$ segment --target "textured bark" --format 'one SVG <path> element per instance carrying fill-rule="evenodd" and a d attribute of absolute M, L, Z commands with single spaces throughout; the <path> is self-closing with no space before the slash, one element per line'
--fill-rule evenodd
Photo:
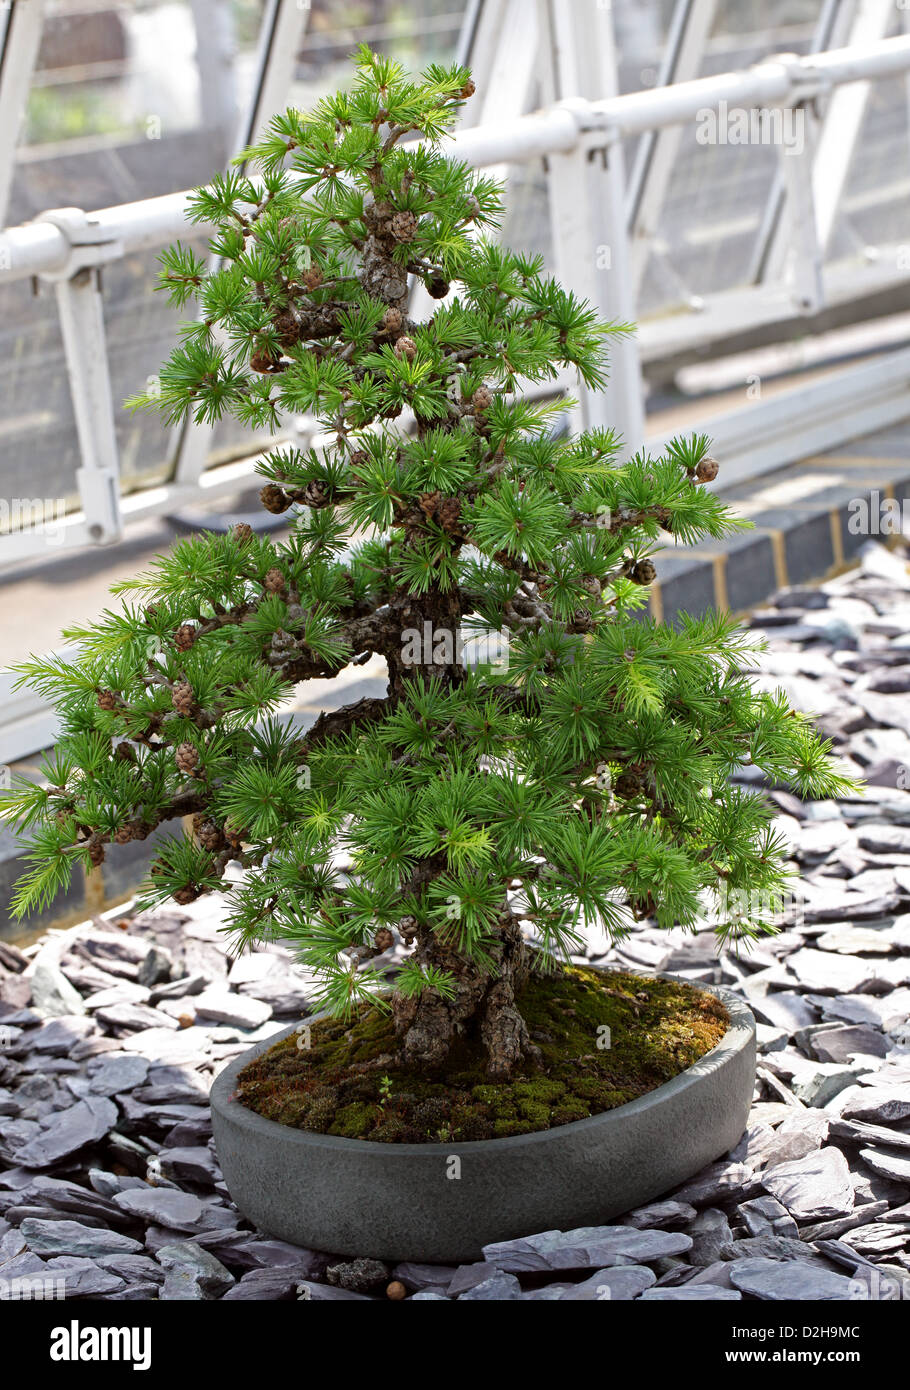
<path fill-rule="evenodd" d="M 437 641 L 450 639 L 454 649 L 458 638 L 462 616 L 461 596 L 456 589 L 446 593 L 432 590 L 420 597 L 401 595 L 391 603 L 389 618 L 392 640 L 386 643 L 384 651 L 389 670 L 389 696 L 396 701 L 404 693 L 406 681 L 423 683 L 440 682 L 445 685 L 460 685 L 465 677 L 464 667 L 457 659 L 451 664 L 433 660 L 433 654 Z M 404 636 L 406 632 L 418 633 L 421 659 L 417 661 L 409 660 L 408 645 Z"/>
<path fill-rule="evenodd" d="M 429 989 L 417 998 L 406 998 L 395 992 L 393 1003 L 396 1032 L 401 1041 L 404 1062 L 433 1069 L 444 1065 L 455 1042 L 462 1037 L 475 1037 L 484 1045 L 488 1060 L 487 1072 L 493 1080 L 506 1080 L 521 1062 L 538 1063 L 540 1056 L 514 998 L 533 969 L 533 954 L 521 938 L 518 921 L 504 913 L 499 925 L 498 939 L 491 952 L 496 963 L 495 973 L 485 974 L 467 957 L 445 945 L 435 933 L 419 931 L 415 952 L 416 960 L 447 971 L 455 983 L 454 998 L 446 999 Z"/>

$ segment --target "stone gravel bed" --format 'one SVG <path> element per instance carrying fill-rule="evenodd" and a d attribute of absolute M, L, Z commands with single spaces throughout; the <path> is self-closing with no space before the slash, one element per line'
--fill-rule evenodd
<path fill-rule="evenodd" d="M 46 937 L 25 951 L 0 942 L 0 1298 L 16 1298 L 17 1281 L 53 1280 L 66 1298 L 112 1300 L 676 1300 L 832 1300 L 910 1298 L 910 572 L 905 555 L 870 544 L 859 569 L 814 589 L 784 590 L 750 620 L 768 639 L 759 684 L 784 687 L 834 741 L 837 754 L 868 782 L 864 797 L 805 804 L 784 789 L 767 788 L 802 883 L 776 936 L 719 954 L 709 922 L 693 935 L 641 926 L 616 950 L 591 939 L 588 959 L 730 986 L 748 1001 L 760 1023 L 758 1079 L 747 1133 L 733 1151 L 667 1196 L 598 1228 L 543 1233 L 486 1247 L 483 1261 L 459 1267 L 346 1259 L 292 1246 L 251 1229 L 229 1200 L 212 1143 L 207 1093 L 218 1069 L 252 1043 L 306 1016 L 312 983 L 284 949 L 274 947 L 231 961 L 216 899 L 140 915 L 119 912 Z M 395 971 L 395 946 L 379 964 Z"/>

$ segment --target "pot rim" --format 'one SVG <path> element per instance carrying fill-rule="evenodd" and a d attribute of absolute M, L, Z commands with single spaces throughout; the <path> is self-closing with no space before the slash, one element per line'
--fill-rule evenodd
<path fill-rule="evenodd" d="M 287 1144 L 338 1152 L 354 1150 L 393 1162 L 421 1156 L 436 1161 L 439 1154 L 454 1155 L 505 1152 L 533 1143 L 544 1144 L 557 1141 L 568 1131 L 578 1132 L 603 1125 L 608 1120 L 619 1125 L 627 1118 L 699 1083 L 707 1075 L 722 1068 L 729 1059 L 748 1045 L 755 1036 L 756 1026 L 752 1011 L 743 999 L 724 986 L 692 982 L 666 972 L 623 971 L 687 984 L 719 998 L 729 1013 L 729 1026 L 719 1042 L 688 1068 L 661 1085 L 620 1106 L 563 1125 L 521 1134 L 483 1140 L 394 1144 L 324 1134 L 288 1126 L 267 1118 L 233 1098 L 238 1072 L 259 1055 L 299 1030 L 299 1022 L 258 1042 L 230 1062 L 215 1078 L 210 1093 L 210 1104 L 234 1122 L 266 1139 L 282 1136 Z M 588 966 L 606 973 L 616 973 L 600 967 Z M 320 1016 L 311 1013 L 309 1020 Z"/>

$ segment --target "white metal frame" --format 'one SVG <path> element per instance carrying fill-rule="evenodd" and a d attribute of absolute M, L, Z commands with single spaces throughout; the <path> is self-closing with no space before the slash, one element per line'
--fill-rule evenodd
<path fill-rule="evenodd" d="M 237 99 L 234 71 L 235 37 L 231 6 L 218 0 L 190 0 L 196 36 L 196 62 L 199 78 L 201 124 L 206 129 L 213 129 L 222 133 L 227 144 L 233 135 L 233 128 L 236 121 Z"/>
<path fill-rule="evenodd" d="M 542 110 L 459 130 L 452 151 L 474 168 L 547 158 L 557 267 L 565 284 L 594 301 L 608 317 L 634 319 L 634 303 L 629 296 L 628 247 L 620 141 L 630 136 L 669 131 L 723 104 L 744 108 L 787 107 L 834 96 L 848 85 L 910 74 L 910 35 L 795 58 L 787 54 L 747 69 L 626 94 L 590 99 L 583 92 L 616 82 L 608 10 L 576 0 L 547 0 L 546 23 L 551 26 L 553 62 L 548 79 L 553 101 Z M 65 518 L 66 539 L 71 545 L 114 540 L 128 518 L 169 511 L 185 500 L 234 488 L 254 471 L 249 460 L 205 470 L 208 434 L 196 429 L 184 436 L 172 482 L 127 498 L 118 497 L 117 463 L 98 271 L 110 259 L 164 245 L 186 233 L 185 192 L 85 214 L 73 209 L 49 212 L 30 225 L 8 230 L 0 239 L 5 280 L 37 276 L 56 285 L 82 455 L 78 478 L 83 510 Z M 632 448 L 644 439 L 639 380 L 641 363 L 757 326 L 787 322 L 824 302 L 827 306 L 907 283 L 910 273 L 892 247 L 867 265 L 821 266 L 821 239 L 815 230 L 814 186 L 805 164 L 788 154 L 790 244 L 798 249 L 788 279 L 707 296 L 697 309 L 648 322 L 615 353 L 608 395 L 581 395 L 585 422 L 618 425 Z M 264 32 L 259 82 L 243 138 L 259 129 L 268 111 L 281 106 L 306 13 L 288 0 L 271 0 L 270 25 Z M 878 425 L 907 413 L 906 383 L 886 360 L 872 368 L 881 388 L 873 392 Z M 0 536 L 0 566 L 40 553 L 46 540 L 38 529 Z M 842 415 L 868 394 L 870 372 L 865 368 L 841 374 L 835 396 Z M 612 269 L 603 274 L 596 255 L 605 245 Z M 504 23 L 515 0 L 495 0 Z M 752 430 L 760 407 L 747 408 Z"/>
<path fill-rule="evenodd" d="M 815 150 L 809 166 L 802 171 L 800 178 L 809 177 L 819 254 L 823 257 L 830 244 L 848 175 L 859 139 L 872 85 L 866 81 L 845 85 L 830 93 L 822 117 L 806 107 L 807 129 Z M 829 15 L 826 7 L 820 19 L 817 52 L 828 46 L 823 32 L 845 27 L 844 47 L 860 46 L 884 39 L 897 18 L 894 0 L 851 0 L 849 22 L 845 24 L 844 6 Z M 766 283 L 780 279 L 787 261 L 790 222 L 780 201 L 766 244 L 759 243 L 756 253 L 760 279 Z M 794 193 L 782 180 L 777 186 L 783 193 L 784 201 Z"/>
<path fill-rule="evenodd" d="M 241 118 L 233 138 L 232 151 L 237 154 L 255 141 L 263 132 L 269 120 L 285 106 L 294 75 L 297 54 L 310 18 L 310 4 L 300 4 L 298 0 L 268 0 L 260 31 L 251 101 Z M 189 421 L 174 433 L 175 481 L 182 488 L 191 487 L 198 482 L 205 468 L 215 430 L 213 426 Z"/>
<path fill-rule="evenodd" d="M 0 141 L 0 223 L 5 221 L 14 166 L 18 134 L 28 97 L 41 37 L 44 16 L 45 0 L 6 0 L 0 8 L 0 131 L 3 137 Z"/>
<path fill-rule="evenodd" d="M 628 233 L 630 240 L 629 260 L 633 292 L 637 295 L 654 243 L 664 199 L 670 180 L 681 137 L 681 126 L 674 126 L 645 132 L 641 138 L 630 176 L 627 194 Z M 719 0 L 677 0 L 674 10 L 657 85 L 662 88 L 697 77 Z"/>

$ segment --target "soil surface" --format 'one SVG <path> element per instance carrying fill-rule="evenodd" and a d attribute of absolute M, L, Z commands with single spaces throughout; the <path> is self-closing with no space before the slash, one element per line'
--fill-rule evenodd
<path fill-rule="evenodd" d="M 439 1072 L 399 1064 L 391 1014 L 368 1004 L 361 1007 L 354 1022 L 330 1018 L 311 1025 L 307 1049 L 305 1034 L 292 1035 L 263 1053 L 240 1073 L 237 1100 L 265 1117 L 299 1129 L 390 1144 L 482 1140 L 545 1130 L 607 1111 L 649 1092 L 691 1066 L 720 1041 L 728 1027 L 728 1014 L 717 998 L 690 986 L 636 975 L 572 967 L 554 975 L 532 977 L 517 1001 L 543 1056 L 542 1068 L 518 1070 L 507 1082 L 491 1082 L 486 1074 L 486 1053 L 478 1039 L 465 1038 Z"/>

